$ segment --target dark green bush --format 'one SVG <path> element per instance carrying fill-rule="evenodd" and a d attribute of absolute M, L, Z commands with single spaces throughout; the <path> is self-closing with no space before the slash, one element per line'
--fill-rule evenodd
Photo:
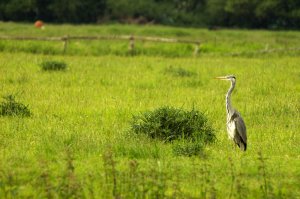
<path fill-rule="evenodd" d="M 15 101 L 15 97 L 12 95 L 7 95 L 9 96 L 3 97 L 5 101 L 1 102 L 0 107 L 0 115 L 3 116 L 18 116 L 29 117 L 31 114 L 30 110 L 29 110 L 28 106 L 25 105 L 21 103 Z"/>
<path fill-rule="evenodd" d="M 42 62 L 40 66 L 41 66 L 42 70 L 49 71 L 61 71 L 66 70 L 67 66 L 68 65 L 64 62 L 58 61 L 46 61 Z"/>
<path fill-rule="evenodd" d="M 209 124 L 207 119 L 204 114 L 196 110 L 187 111 L 180 109 L 169 107 L 163 107 L 157 109 L 153 111 L 148 111 L 133 117 L 131 124 L 132 131 L 138 134 L 145 134 L 152 138 L 156 139 L 160 139 L 164 141 L 171 141 L 180 139 L 184 139 L 192 141 L 196 141 L 204 144 L 214 142 L 215 138 L 214 130 L 212 128 Z"/>

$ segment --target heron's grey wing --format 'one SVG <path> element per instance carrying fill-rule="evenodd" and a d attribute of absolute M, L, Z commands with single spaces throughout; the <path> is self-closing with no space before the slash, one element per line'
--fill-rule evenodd
<path fill-rule="evenodd" d="M 246 126 L 241 116 L 239 116 L 241 115 L 237 113 L 237 117 L 236 117 L 233 119 L 235 123 L 237 130 L 238 134 L 239 134 L 245 144 L 247 143 L 246 127 Z"/>

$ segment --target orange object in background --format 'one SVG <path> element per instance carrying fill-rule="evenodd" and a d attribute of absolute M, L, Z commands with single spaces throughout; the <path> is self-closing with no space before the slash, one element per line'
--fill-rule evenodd
<path fill-rule="evenodd" d="M 34 24 L 36 28 L 42 28 L 44 25 L 43 21 L 39 20 L 37 20 Z"/>

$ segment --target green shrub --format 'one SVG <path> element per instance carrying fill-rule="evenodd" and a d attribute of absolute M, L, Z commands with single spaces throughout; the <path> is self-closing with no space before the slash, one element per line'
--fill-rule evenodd
<path fill-rule="evenodd" d="M 64 62 L 58 61 L 46 61 L 42 62 L 40 66 L 41 66 L 42 70 L 49 71 L 61 71 L 66 70 L 67 66 L 68 65 Z"/>
<path fill-rule="evenodd" d="M 209 124 L 207 119 L 204 114 L 196 110 L 187 111 L 180 109 L 169 107 L 163 107 L 157 109 L 153 111 L 147 111 L 134 117 L 131 123 L 131 127 L 132 131 L 138 134 L 146 134 L 150 137 L 156 139 L 160 139 L 164 141 L 170 141 L 174 140 L 183 139 L 200 142 L 204 144 L 214 142 L 215 138 L 214 130 L 212 128 Z"/>
<path fill-rule="evenodd" d="M 5 101 L 1 102 L 0 107 L 0 115 L 3 116 L 21 116 L 28 117 L 32 114 L 31 113 L 27 106 L 21 103 L 15 101 L 15 97 L 13 95 L 9 95 L 5 97 L 3 97 Z"/>

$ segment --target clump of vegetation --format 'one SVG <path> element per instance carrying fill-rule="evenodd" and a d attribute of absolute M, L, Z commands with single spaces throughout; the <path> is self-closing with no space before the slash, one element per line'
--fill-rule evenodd
<path fill-rule="evenodd" d="M 182 139 L 199 142 L 205 144 L 213 142 L 216 139 L 213 128 L 209 124 L 207 119 L 203 113 L 199 111 L 195 110 L 187 111 L 180 109 L 169 107 L 163 107 L 157 109 L 153 111 L 147 111 L 139 115 L 133 117 L 133 121 L 131 123 L 131 127 L 132 131 L 138 134 L 146 134 L 150 137 L 156 139 L 160 139 L 164 141 L 170 141 Z"/>
<path fill-rule="evenodd" d="M 195 76 L 196 74 L 195 72 L 189 71 L 180 67 L 176 67 L 170 66 L 169 67 L 165 69 L 164 73 L 166 74 L 170 74 L 174 76 L 181 77 L 188 77 Z"/>
<path fill-rule="evenodd" d="M 172 145 L 173 154 L 179 156 L 189 156 L 204 155 L 203 152 L 203 144 L 200 142 L 192 142 L 178 141 L 180 142 L 175 142 L 173 146 Z"/>
<path fill-rule="evenodd" d="M 28 117 L 32 114 L 31 113 L 27 105 L 25 105 L 19 102 L 16 102 L 15 97 L 14 95 L 10 95 L 3 97 L 4 101 L 0 103 L 0 115 L 3 116 L 19 116 Z"/>
<path fill-rule="evenodd" d="M 64 62 L 60 61 L 45 61 L 40 64 L 40 65 L 42 69 L 42 70 L 47 71 L 62 71 L 66 70 L 67 66 L 68 65 Z"/>

